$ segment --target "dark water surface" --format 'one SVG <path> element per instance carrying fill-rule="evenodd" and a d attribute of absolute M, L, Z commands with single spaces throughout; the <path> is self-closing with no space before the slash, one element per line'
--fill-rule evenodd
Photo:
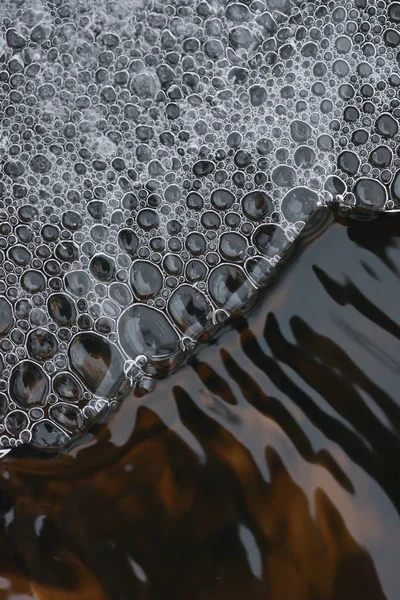
<path fill-rule="evenodd" d="M 94 436 L 56 460 L 9 456 L 0 462 L 0 597 L 9 600 L 104 600 L 397 600 L 400 587 L 400 470 L 400 215 L 393 214 L 371 221 L 334 222 L 320 238 L 309 244 L 270 292 L 266 301 L 249 316 L 236 318 L 213 342 L 192 358 L 190 364 L 159 383 L 155 392 L 142 398 L 128 398 L 108 425 L 99 426 Z"/>

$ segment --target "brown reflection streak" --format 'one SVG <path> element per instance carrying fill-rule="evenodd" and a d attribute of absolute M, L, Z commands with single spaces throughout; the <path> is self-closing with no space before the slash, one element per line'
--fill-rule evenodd
<path fill-rule="evenodd" d="M 200 362 L 196 358 L 192 360 L 192 365 L 201 381 L 206 385 L 210 392 L 211 392 L 229 404 L 233 405 L 237 403 L 231 388 L 228 383 L 220 376 L 216 372 L 211 366 L 205 362 Z"/>
<path fill-rule="evenodd" d="M 303 458 L 321 465 L 328 469 L 333 476 L 350 492 L 354 491 L 352 484 L 335 461 L 333 457 L 323 451 L 315 454 L 307 437 L 297 422 L 285 407 L 275 398 L 267 397 L 253 379 L 239 367 L 238 363 L 231 357 L 227 351 L 222 350 L 221 354 L 228 371 L 233 381 L 237 381 L 243 395 L 249 403 L 255 406 L 260 413 L 265 415 L 274 420 L 291 440 Z"/>

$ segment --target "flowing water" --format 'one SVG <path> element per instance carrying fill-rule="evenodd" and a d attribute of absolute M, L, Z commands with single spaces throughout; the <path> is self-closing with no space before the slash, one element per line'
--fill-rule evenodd
<path fill-rule="evenodd" d="M 0 0 L 0 538 L 0 600 L 398 600 L 400 584 L 400 475 L 399 343 L 400 232 L 400 1 L 376 0 Z"/>
<path fill-rule="evenodd" d="M 400 326 L 398 303 L 400 287 L 400 215 L 395 213 L 365 220 L 335 217 L 324 233 L 300 250 L 269 291 L 266 299 L 248 314 L 233 319 L 210 344 L 198 350 L 189 363 L 159 383 L 154 393 L 126 398 L 113 418 L 87 435 L 85 441 L 54 460 L 35 457 L 24 446 L 1 461 L 0 597 L 9 600 L 226 600 L 397 600 L 400 581 L 398 565 L 400 556 L 399 487 L 400 415 L 399 386 Z"/>

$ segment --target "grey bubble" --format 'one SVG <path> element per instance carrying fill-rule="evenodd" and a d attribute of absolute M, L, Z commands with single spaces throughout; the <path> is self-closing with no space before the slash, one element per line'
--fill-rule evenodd
<path fill-rule="evenodd" d="M 48 318 L 44 310 L 43 310 L 39 308 L 35 308 L 31 311 L 30 316 L 30 321 L 33 326 L 41 327 L 45 327 L 47 324 Z"/>
<path fill-rule="evenodd" d="M 44 174 L 48 173 L 51 169 L 51 163 L 45 155 L 39 153 L 32 158 L 30 162 L 30 166 L 33 172 L 40 174 Z"/>
<path fill-rule="evenodd" d="M 212 173 L 215 167 L 214 163 L 212 161 L 206 160 L 202 160 L 196 162 L 193 167 L 193 172 L 196 177 L 204 177 Z"/>
<path fill-rule="evenodd" d="M 388 113 L 382 113 L 377 119 L 375 124 L 377 132 L 381 135 L 386 138 L 392 138 L 397 134 L 398 130 L 398 124 L 396 120 Z"/>
<path fill-rule="evenodd" d="M 272 258 L 277 255 L 281 255 L 284 250 L 288 247 L 289 243 L 282 228 L 279 226 L 271 223 L 259 226 L 254 232 L 252 240 L 254 245 L 261 254 L 270 258 Z"/>
<path fill-rule="evenodd" d="M 69 438 L 65 432 L 64 432 L 49 420 L 45 419 L 34 424 L 32 428 L 32 434 L 31 445 L 40 449 L 52 449 L 52 450 L 63 447 L 69 442 Z"/>
<path fill-rule="evenodd" d="M 338 78 L 342 78 L 346 77 L 349 73 L 350 69 L 349 65 L 345 60 L 339 59 L 334 62 L 332 66 L 332 70 L 333 74 L 337 76 Z"/>
<path fill-rule="evenodd" d="M 106 282 L 110 282 L 113 280 L 116 270 L 115 265 L 115 261 L 110 257 L 104 254 L 97 254 L 91 259 L 90 264 L 90 271 L 93 276 L 99 281 Z"/>
<path fill-rule="evenodd" d="M 186 273 L 186 277 L 189 282 L 193 283 L 205 280 L 208 271 L 206 265 L 201 261 L 197 259 L 193 259 L 187 262 L 185 273 Z"/>
<path fill-rule="evenodd" d="M 277 186 L 282 187 L 291 187 L 295 185 L 296 181 L 296 174 L 295 170 L 291 167 L 286 165 L 279 165 L 273 169 L 271 177 L 273 181 Z"/>
<path fill-rule="evenodd" d="M 204 254 L 206 247 L 206 241 L 203 235 L 199 233 L 191 233 L 187 236 L 185 244 L 186 248 L 192 256 L 198 256 Z"/>
<path fill-rule="evenodd" d="M 163 267 L 168 274 L 171 275 L 178 276 L 182 274 L 184 266 L 183 267 L 183 262 L 180 257 L 174 254 L 169 254 L 164 257 L 163 262 Z"/>
<path fill-rule="evenodd" d="M 249 20 L 250 18 L 250 12 L 247 6 L 241 3 L 235 2 L 229 5 L 228 5 L 226 9 L 225 14 L 228 20 L 232 21 L 239 24 Z"/>
<path fill-rule="evenodd" d="M 48 299 L 47 306 L 50 317 L 61 327 L 68 327 L 73 325 L 76 320 L 77 313 L 75 304 L 71 297 L 65 294 L 57 293 L 51 295 Z"/>
<path fill-rule="evenodd" d="M 211 273 L 208 280 L 208 289 L 211 297 L 219 307 L 229 310 L 236 310 L 241 306 L 243 306 L 253 293 L 254 288 L 241 268 L 235 265 L 222 264 L 216 267 Z"/>
<path fill-rule="evenodd" d="M 247 249 L 247 241 L 245 237 L 238 233 L 234 232 L 223 233 L 220 239 L 219 248 L 220 252 L 222 256 L 225 260 L 234 261 L 242 261 L 245 257 Z"/>
<path fill-rule="evenodd" d="M 10 177 L 15 180 L 16 179 L 23 176 L 25 169 L 23 165 L 20 161 L 16 160 L 9 160 L 11 161 L 7 161 L 4 165 L 4 172 Z"/>
<path fill-rule="evenodd" d="M 317 193 L 306 187 L 299 186 L 289 191 L 285 196 L 282 201 L 281 209 L 286 219 L 290 221 L 306 220 L 316 208 L 318 201 L 318 197 Z"/>
<path fill-rule="evenodd" d="M 89 202 L 87 206 L 87 210 L 90 215 L 94 219 L 98 221 L 102 219 L 106 214 L 107 210 L 107 204 L 103 201 L 98 200 L 94 200 L 90 202 Z"/>
<path fill-rule="evenodd" d="M 173 204 L 177 202 L 181 199 L 181 191 L 180 189 L 177 185 L 173 184 L 166 188 L 164 195 L 166 202 Z"/>
<path fill-rule="evenodd" d="M 52 333 L 45 329 L 37 328 L 29 333 L 27 340 L 27 351 L 31 358 L 41 362 L 48 360 L 54 357 L 58 349 L 58 344 L 56 338 Z"/>
<path fill-rule="evenodd" d="M 296 166 L 305 169 L 313 167 L 315 160 L 315 153 L 313 149 L 308 146 L 299 146 L 296 150 L 294 154 L 294 159 Z"/>
<path fill-rule="evenodd" d="M 213 60 L 217 60 L 223 57 L 224 53 L 224 49 L 222 43 L 216 39 L 212 39 L 204 43 L 203 48 L 204 52 L 209 58 Z"/>
<path fill-rule="evenodd" d="M 67 291 L 74 296 L 79 297 L 83 297 L 87 295 L 90 290 L 92 286 L 90 278 L 88 274 L 84 271 L 71 271 L 65 275 L 65 279 L 64 282 L 66 291 Z"/>
<path fill-rule="evenodd" d="M 128 286 L 122 283 L 115 282 L 110 285 L 109 292 L 110 297 L 121 306 L 126 307 L 132 302 L 133 298 L 132 294 Z"/>
<path fill-rule="evenodd" d="M 0 337 L 3 337 L 8 334 L 12 327 L 14 323 L 13 312 L 10 303 L 4 298 L 0 297 Z"/>
<path fill-rule="evenodd" d="M 217 189 L 212 192 L 211 197 L 211 203 L 215 209 L 220 210 L 226 210 L 230 208 L 233 204 L 235 200 L 235 196 L 229 190 L 223 189 Z"/>
<path fill-rule="evenodd" d="M 354 192 L 357 204 L 363 208 L 381 210 L 384 206 L 387 200 L 387 193 L 385 188 L 379 181 L 369 178 L 360 178 L 356 183 L 354 187 Z"/>
<path fill-rule="evenodd" d="M 76 402 L 82 398 L 83 394 L 83 388 L 79 382 L 68 372 L 58 373 L 55 377 L 53 381 L 53 389 L 61 399 Z"/>
<path fill-rule="evenodd" d="M 331 195 L 334 200 L 338 197 L 343 195 L 346 190 L 346 186 L 342 179 L 336 176 L 331 176 L 326 179 L 326 181 L 324 185 L 324 189 L 328 191 Z"/>
<path fill-rule="evenodd" d="M 49 415 L 52 420 L 62 427 L 74 431 L 81 429 L 84 425 L 84 420 L 82 416 L 81 410 L 77 407 L 66 403 L 61 402 L 49 408 Z"/>
<path fill-rule="evenodd" d="M 46 402 L 47 395 L 49 390 L 49 384 L 48 379 L 41 367 L 32 361 L 26 360 L 15 366 L 11 374 L 9 388 L 11 397 L 15 403 L 22 407 L 43 406 Z"/>
<path fill-rule="evenodd" d="M 317 146 L 321 151 L 325 152 L 329 152 L 333 150 L 334 146 L 334 141 L 333 139 L 330 135 L 324 134 L 317 138 Z"/>
<path fill-rule="evenodd" d="M 130 272 L 130 280 L 131 286 L 136 297 L 145 300 L 155 297 L 161 290 L 163 283 L 163 277 L 159 267 L 147 261 L 141 260 L 137 260 L 133 262 Z"/>
<path fill-rule="evenodd" d="M 342 171 L 351 175 L 355 175 L 358 171 L 360 163 L 359 159 L 355 153 L 349 151 L 345 151 L 340 153 L 338 157 L 338 166 Z"/>
<path fill-rule="evenodd" d="M 390 166 L 392 161 L 393 156 L 392 151 L 388 146 L 379 146 L 373 150 L 370 155 L 369 159 L 372 165 L 378 168 L 385 168 Z"/>
<path fill-rule="evenodd" d="M 152 73 L 148 72 L 140 72 L 132 77 L 131 84 L 131 88 L 132 92 L 142 99 L 149 99 L 153 98 L 156 94 L 158 90 L 158 84 L 156 78 Z"/>
<path fill-rule="evenodd" d="M 79 259 L 79 249 L 77 245 L 73 242 L 67 241 L 63 241 L 58 244 L 55 251 L 56 256 L 62 261 L 69 262 L 73 262 Z"/>
<path fill-rule="evenodd" d="M 46 284 L 45 278 L 41 272 L 34 270 L 28 270 L 23 273 L 20 280 L 22 288 L 29 294 L 35 294 L 44 291 Z"/>
<path fill-rule="evenodd" d="M 267 91 L 265 87 L 257 84 L 258 85 L 254 85 L 249 88 L 250 100 L 251 104 L 255 107 L 258 107 L 262 105 L 267 99 Z"/>
<path fill-rule="evenodd" d="M 19 410 L 15 410 L 10 412 L 7 416 L 5 420 L 5 426 L 8 432 L 13 436 L 18 436 L 22 431 L 28 427 L 29 420 L 25 412 Z"/>
<path fill-rule="evenodd" d="M 93 333 L 79 333 L 72 341 L 69 347 L 68 352 L 71 368 L 89 390 L 98 397 L 107 398 L 112 398 L 117 395 L 124 381 L 124 361 L 121 353 L 118 348 L 100 335 Z"/>
<path fill-rule="evenodd" d="M 160 312 L 148 306 L 135 304 L 124 311 L 119 321 L 118 328 L 119 337 L 121 344 L 128 356 L 135 358 L 140 355 L 146 356 L 149 360 L 156 361 L 163 360 L 172 356 L 179 350 L 179 338 L 165 316 Z"/>
<path fill-rule="evenodd" d="M 297 120 L 293 120 L 290 125 L 290 130 L 291 136 L 294 141 L 298 143 L 303 143 L 307 141 L 311 136 L 312 131 L 310 125 L 303 121 Z"/>
<path fill-rule="evenodd" d="M 186 284 L 179 287 L 172 295 L 168 303 L 168 309 L 171 316 L 175 323 L 184 333 L 190 337 L 197 337 L 203 333 L 212 322 L 213 309 L 211 304 L 203 293 L 189 285 Z"/>

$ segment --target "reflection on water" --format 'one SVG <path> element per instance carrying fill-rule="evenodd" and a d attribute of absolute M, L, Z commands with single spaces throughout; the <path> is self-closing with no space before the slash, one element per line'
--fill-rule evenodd
<path fill-rule="evenodd" d="M 113 419 L 61 458 L 50 460 L 25 457 L 3 459 L 0 464 L 1 476 L 0 597 L 9 600 L 109 600 L 393 600 L 398 598 L 400 541 L 400 487 L 399 483 L 400 429 L 399 371 L 400 361 L 400 217 L 387 215 L 373 221 L 332 224 L 325 234 L 306 248 L 271 291 L 266 302 L 246 318 L 238 317 L 214 342 L 193 357 L 190 364 L 160 383 L 153 395 L 127 399 Z"/>

